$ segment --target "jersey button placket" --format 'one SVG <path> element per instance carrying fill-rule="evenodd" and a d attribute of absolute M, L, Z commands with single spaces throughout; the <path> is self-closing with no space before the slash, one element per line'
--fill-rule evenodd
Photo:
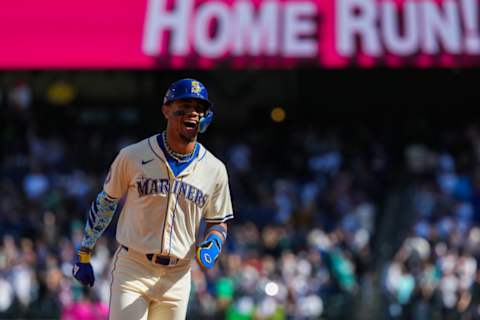
<path fill-rule="evenodd" d="M 172 216 L 172 212 L 174 204 L 174 199 L 175 197 L 173 192 L 173 188 L 175 181 L 174 177 L 173 180 L 169 171 L 168 173 L 170 182 L 170 189 L 168 193 L 168 199 L 167 208 L 164 219 L 165 219 L 165 223 L 163 233 L 162 246 L 162 250 L 161 254 L 165 254 L 164 255 L 168 254 L 169 246 L 170 233 L 172 222 L 171 223 Z"/>

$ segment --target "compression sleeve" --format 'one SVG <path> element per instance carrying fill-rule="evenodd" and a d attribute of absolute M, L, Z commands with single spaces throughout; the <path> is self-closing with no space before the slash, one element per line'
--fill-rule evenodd
<path fill-rule="evenodd" d="M 111 221 L 117 207 L 119 200 L 111 197 L 104 191 L 103 191 L 98 194 L 96 199 L 92 203 L 91 207 L 88 214 L 87 222 L 85 227 L 84 234 L 82 241 L 82 247 L 85 247 L 91 249 L 94 247 L 96 242 L 107 228 Z"/>

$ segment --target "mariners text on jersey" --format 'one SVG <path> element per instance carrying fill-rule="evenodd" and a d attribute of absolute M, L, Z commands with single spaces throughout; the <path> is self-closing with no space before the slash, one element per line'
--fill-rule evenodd
<path fill-rule="evenodd" d="M 173 181 L 173 185 L 171 188 L 170 180 L 165 178 L 166 179 L 157 179 L 144 177 L 142 176 L 136 180 L 137 189 L 139 197 L 151 195 L 165 195 L 170 192 L 176 195 L 181 196 L 190 201 L 196 204 L 199 208 L 203 208 L 208 201 L 209 195 L 204 193 L 199 189 L 194 186 L 182 181 L 176 180 Z"/>

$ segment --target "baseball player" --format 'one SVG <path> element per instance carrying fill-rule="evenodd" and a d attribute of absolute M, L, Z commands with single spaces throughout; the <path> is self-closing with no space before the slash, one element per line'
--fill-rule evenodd
<path fill-rule="evenodd" d="M 185 319 L 191 284 L 190 271 L 191 259 L 194 255 L 202 270 L 212 269 L 221 252 L 227 236 L 226 221 L 233 218 L 226 166 L 197 141 L 197 134 L 205 131 L 213 119 L 213 111 L 205 85 L 193 79 L 183 79 L 171 84 L 163 100 L 162 112 L 167 120 L 167 127 L 165 131 L 122 149 L 112 164 L 102 190 L 92 204 L 88 216 L 81 248 L 78 253 L 78 260 L 73 267 L 73 276 L 84 285 L 94 286 L 94 274 L 90 260 L 96 241 L 108 226 L 117 207 L 120 198 L 125 197 L 125 203 L 119 217 L 116 238 L 120 245 L 115 253 L 112 263 L 112 277 L 110 303 L 110 319 Z M 202 219 L 207 223 L 203 241 L 196 247 L 196 234 Z"/>

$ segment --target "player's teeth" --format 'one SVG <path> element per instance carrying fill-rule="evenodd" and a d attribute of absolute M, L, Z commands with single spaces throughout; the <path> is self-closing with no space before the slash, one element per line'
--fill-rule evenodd
<path fill-rule="evenodd" d="M 194 128 L 196 126 L 196 122 L 194 121 L 185 121 L 184 124 L 186 126 L 189 128 Z"/>

